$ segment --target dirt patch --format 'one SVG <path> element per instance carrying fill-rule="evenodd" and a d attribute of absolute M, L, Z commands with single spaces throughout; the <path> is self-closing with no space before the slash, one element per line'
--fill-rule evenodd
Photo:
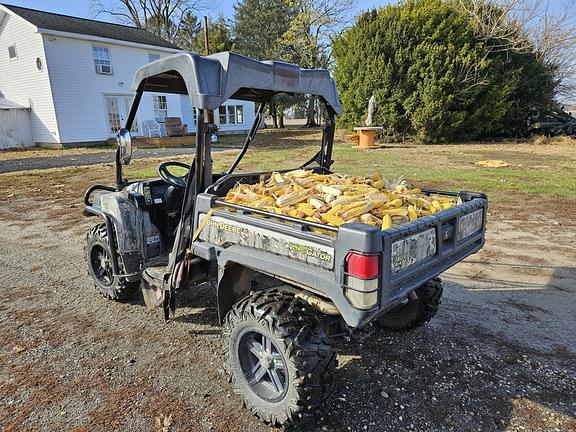
<path fill-rule="evenodd" d="M 0 319 L 0 429 L 10 431 L 60 430 L 83 431 L 186 431 L 270 431 L 241 406 L 240 398 L 232 392 L 223 374 L 215 293 L 207 287 L 179 295 L 177 318 L 165 325 L 159 311 L 148 312 L 139 297 L 130 302 L 110 302 L 99 296 L 86 275 L 82 249 L 84 233 L 95 220 L 81 217 L 81 194 L 90 183 L 112 182 L 112 166 L 103 166 L 0 175 L 0 277 L 3 281 Z M 488 239 L 484 250 L 443 274 L 445 293 L 439 314 L 429 325 L 410 333 L 389 333 L 377 330 L 366 340 L 337 341 L 339 361 L 337 393 L 319 411 L 308 417 L 293 431 L 455 431 L 476 430 L 500 432 L 549 431 L 576 432 L 576 408 L 571 397 L 576 391 L 576 324 L 574 320 L 576 280 L 576 248 L 573 237 L 576 225 L 567 215 L 576 211 L 571 201 L 560 202 L 551 197 L 512 194 L 507 200 L 491 206 Z M 151 162 L 136 162 L 135 169 L 147 168 Z"/>

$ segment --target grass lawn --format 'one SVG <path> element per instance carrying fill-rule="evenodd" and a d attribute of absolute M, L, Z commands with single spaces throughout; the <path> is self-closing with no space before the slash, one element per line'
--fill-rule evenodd
<path fill-rule="evenodd" d="M 544 216 L 560 223 L 576 212 L 576 146 L 572 139 L 556 144 L 479 143 L 447 145 L 430 145 L 396 144 L 368 151 L 356 150 L 340 131 L 335 139 L 333 171 L 359 175 L 379 172 L 389 179 L 403 178 L 417 186 L 453 191 L 468 190 L 488 193 L 492 210 L 502 218 L 544 220 Z M 30 200 L 41 198 L 43 203 L 48 202 L 51 216 L 63 223 L 74 224 L 84 219 L 80 210 L 84 191 L 93 184 L 112 184 L 114 180 L 114 164 L 96 165 L 0 174 L 0 217 L 5 203 L 14 201 L 21 204 L 23 217 Z M 296 168 L 311 157 L 319 148 L 321 133 L 317 130 L 291 130 L 278 131 L 266 130 L 258 134 L 255 142 L 238 168 L 239 171 L 248 172 Z M 136 160 L 125 169 L 125 177 L 132 179 L 157 177 L 156 170 L 160 162 L 172 159 L 190 162 L 195 149 L 189 148 L 189 157 L 176 157 Z M 243 139 L 239 136 L 224 136 L 219 148 L 231 148 L 213 153 L 214 171 L 222 172 L 232 163 Z M 486 168 L 475 165 L 478 160 L 503 159 L 511 165 L 505 168 Z"/>
<path fill-rule="evenodd" d="M 552 199 L 565 199 L 576 202 L 576 140 L 566 140 L 558 144 L 551 143 L 538 145 L 529 143 L 480 143 L 445 145 L 429 145 L 395 144 L 368 151 L 355 149 L 342 133 L 337 132 L 333 154 L 333 171 L 358 175 L 380 172 L 389 179 L 403 178 L 417 185 L 450 190 L 464 190 L 481 191 L 489 193 L 493 202 L 509 198 L 510 194 L 536 195 Z M 283 169 L 295 167 L 309 159 L 319 147 L 321 135 L 317 130 L 290 129 L 286 130 L 267 130 L 261 131 L 240 165 L 238 171 L 253 171 Z M 228 167 L 237 153 L 236 148 L 213 153 L 214 171 L 221 171 Z M 130 167 L 125 171 L 129 178 L 144 178 L 156 176 L 156 162 Z M 485 159 L 502 159 L 509 163 L 509 168 L 487 168 L 476 166 L 475 162 Z M 223 136 L 220 143 L 225 146 L 238 146 L 243 141 L 241 136 Z M 190 159 L 194 155 L 191 148 Z"/>

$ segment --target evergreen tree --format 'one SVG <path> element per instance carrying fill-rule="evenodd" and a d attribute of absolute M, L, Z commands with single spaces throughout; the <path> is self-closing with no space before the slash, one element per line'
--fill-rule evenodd
<path fill-rule="evenodd" d="M 344 112 L 340 119 L 342 125 L 350 126 L 360 124 L 366 114 L 368 100 L 373 93 L 377 101 L 376 124 L 382 124 L 391 133 L 398 135 L 412 135 L 422 142 L 442 142 L 485 137 L 505 133 L 522 133 L 527 127 L 526 121 L 531 111 L 551 102 L 555 84 L 550 71 L 540 63 L 533 52 L 492 51 L 488 41 L 476 37 L 469 17 L 459 9 L 456 2 L 441 0 L 410 0 L 400 5 L 389 6 L 362 14 L 355 24 L 333 42 L 333 54 L 336 61 L 335 76 L 340 92 Z"/>

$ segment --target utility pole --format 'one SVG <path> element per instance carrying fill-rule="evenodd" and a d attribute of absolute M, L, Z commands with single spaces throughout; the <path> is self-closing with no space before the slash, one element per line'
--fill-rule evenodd
<path fill-rule="evenodd" d="M 205 51 L 205 55 L 209 55 L 210 53 L 209 45 L 208 32 L 208 17 L 206 16 L 204 16 L 204 37 Z"/>
<path fill-rule="evenodd" d="M 208 17 L 204 15 L 204 39 L 205 51 L 205 55 L 209 55 L 210 53 L 209 45 L 208 30 Z M 206 120 L 208 124 L 214 124 L 214 114 L 213 110 L 207 110 Z"/>

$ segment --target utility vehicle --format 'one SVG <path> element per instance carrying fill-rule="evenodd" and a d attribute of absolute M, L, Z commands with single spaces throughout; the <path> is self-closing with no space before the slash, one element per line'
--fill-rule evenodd
<path fill-rule="evenodd" d="M 465 192 L 440 192 L 460 198 L 458 206 L 385 231 L 363 224 L 346 224 L 338 228 L 226 202 L 222 199 L 237 182 L 254 183 L 271 172 L 235 173 L 261 123 L 265 105 L 279 93 L 314 95 L 326 106 L 326 120 L 318 152 L 303 167 L 323 174 L 331 171 L 335 116 L 342 112 L 335 85 L 327 70 L 305 70 L 293 65 L 275 61 L 257 61 L 229 52 L 205 56 L 184 52 L 142 66 L 135 75 L 133 86 L 135 97 L 124 128 L 119 131 L 116 155 L 116 186 L 94 185 L 85 192 L 85 213 L 103 219 L 87 233 L 86 258 L 89 271 L 98 290 L 109 299 L 126 299 L 141 288 L 147 305 L 163 307 L 166 319 L 176 310 L 175 294 L 181 289 L 209 282 L 214 284 L 223 337 L 224 369 L 247 407 L 265 422 L 276 425 L 289 424 L 320 403 L 332 392 L 336 358 L 329 335 L 334 328 L 354 334 L 376 323 L 385 328 L 403 330 L 421 325 L 435 316 L 443 289 L 438 275 L 482 247 L 484 240 L 487 200 L 485 194 Z M 125 182 L 122 168 L 130 162 L 132 148 L 130 132 L 143 92 L 186 93 L 192 106 L 198 109 L 194 157 L 190 165 L 166 161 L 158 166 L 159 179 Z M 213 173 L 211 156 L 212 112 L 230 98 L 256 102 L 256 117 L 240 151 L 226 173 Z M 285 172 L 299 167 L 279 165 L 274 171 Z M 174 167 L 187 170 L 186 175 L 176 175 Z M 332 235 L 321 234 L 318 230 L 330 231 Z"/>

